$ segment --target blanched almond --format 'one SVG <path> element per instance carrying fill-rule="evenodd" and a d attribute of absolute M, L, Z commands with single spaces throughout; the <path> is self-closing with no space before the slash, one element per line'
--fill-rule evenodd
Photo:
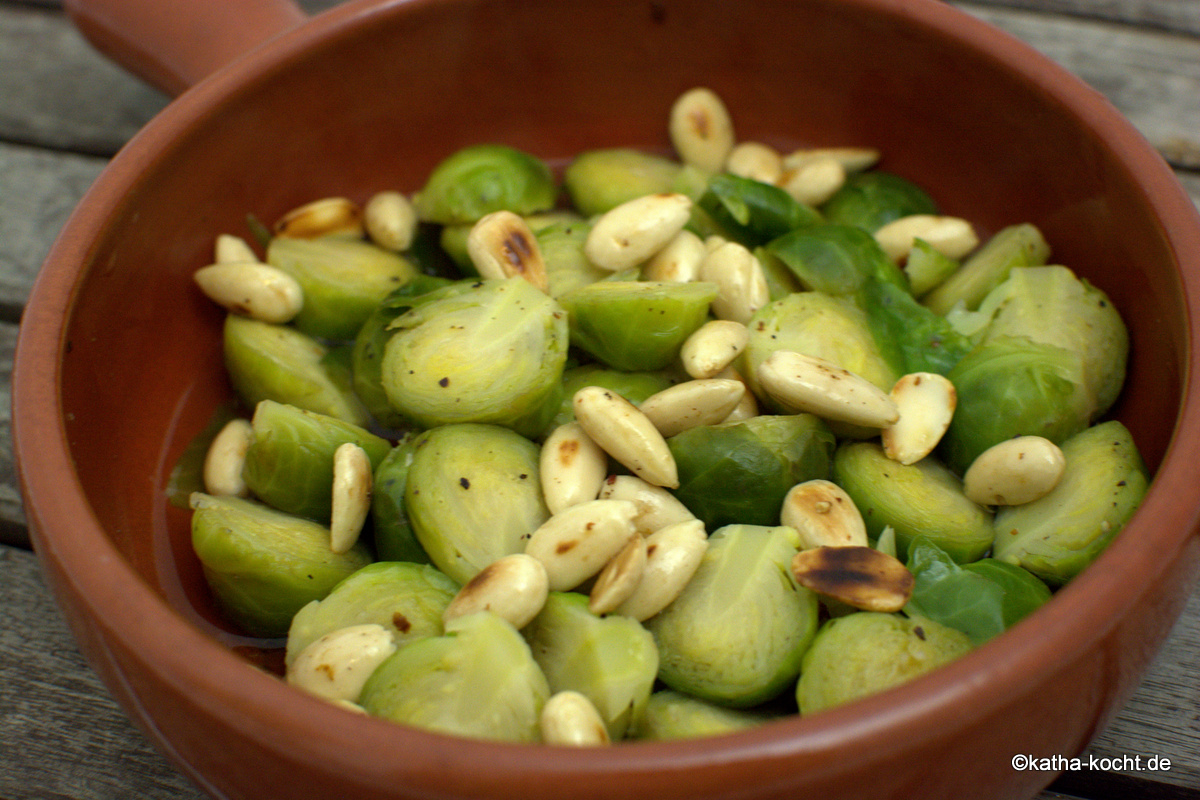
<path fill-rule="evenodd" d="M 864 521 L 856 505 L 847 493 L 839 485 L 824 479 L 813 479 L 796 485 L 786 494 L 781 511 L 781 523 L 796 529 L 800 536 L 802 549 L 824 546 L 868 546 L 868 537 Z"/>
<path fill-rule="evenodd" d="M 640 582 L 635 592 L 617 608 L 616 613 L 642 621 L 654 616 L 677 598 L 697 570 L 709 544 L 703 521 L 694 519 L 664 527 L 646 537 L 647 559 Z"/>
<path fill-rule="evenodd" d="M 546 437 L 540 452 L 540 477 L 544 498 L 551 513 L 557 513 L 572 505 L 596 499 L 608 473 L 608 455 L 585 432 L 582 426 L 575 420 L 559 426 Z"/>
<path fill-rule="evenodd" d="M 552 516 L 532 533 L 526 544 L 525 553 L 539 560 L 545 568 L 550 591 L 569 591 L 597 573 L 623 548 L 635 531 L 633 520 L 637 512 L 636 506 L 630 501 L 599 499 L 570 507 Z"/>
<path fill-rule="evenodd" d="M 418 225 L 416 211 L 409 199 L 402 192 L 392 191 L 381 191 L 371 196 L 363 208 L 363 225 L 367 235 L 374 243 L 389 250 L 400 252 L 407 250 L 412 245 Z"/>
<path fill-rule="evenodd" d="M 491 611 L 507 621 L 519 630 L 533 620 L 545 605 L 549 589 L 548 575 L 541 561 L 527 554 L 519 553 L 502 557 L 485 567 L 462 587 L 444 611 L 442 620 L 446 621 L 481 611 Z"/>
<path fill-rule="evenodd" d="M 296 238 L 313 238 L 332 235 L 360 237 L 364 234 L 361 209 L 356 203 L 345 197 L 328 197 L 305 204 L 290 211 L 277 220 L 273 228 L 275 235 Z"/>
<path fill-rule="evenodd" d="M 891 391 L 890 396 L 896 404 L 900 418 L 881 431 L 881 440 L 885 453 L 891 458 L 905 465 L 913 464 L 932 452 L 948 429 L 956 407 L 957 399 L 955 386 L 941 374 L 920 372 L 908 374 L 899 379 Z"/>
<path fill-rule="evenodd" d="M 630 200 L 610 210 L 597 219 L 588 233 L 584 245 L 584 253 L 591 262 L 600 268 L 616 272 L 636 266 L 650 258 L 671 242 L 687 223 L 690 217 L 692 202 L 685 194 L 665 193 L 644 196 Z"/>
<path fill-rule="evenodd" d="M 735 143 L 735 136 L 732 119 L 724 103 L 717 94 L 708 88 L 698 87 L 686 91 L 676 99 L 669 113 L 668 131 L 671 141 L 681 160 L 706 172 L 718 172 L 722 170 Z"/>
<path fill-rule="evenodd" d="M 757 257 L 746 247 L 736 242 L 725 242 L 707 254 L 700 266 L 700 280 L 717 284 L 718 296 L 712 303 L 713 314 L 719 319 L 730 320 L 746 324 L 756 312 L 770 301 L 770 292 L 762 266 Z"/>
<path fill-rule="evenodd" d="M 654 394 L 641 403 L 639 407 L 643 414 L 650 420 L 663 436 L 668 438 L 693 427 L 721 423 L 736 408 L 746 391 L 745 385 L 739 381 L 713 378 L 687 381 L 675 385 Z"/>
<path fill-rule="evenodd" d="M 339 446 L 335 451 L 333 466 L 332 509 L 330 528 L 332 552 L 343 553 L 349 550 L 357 541 L 370 510 L 373 478 L 372 464 L 364 449 L 351 441 Z"/>
<path fill-rule="evenodd" d="M 758 374 L 761 384 L 770 396 L 793 411 L 805 411 L 827 419 L 876 428 L 884 428 L 900 418 L 896 403 L 884 392 L 861 376 L 818 357 L 782 350 L 773 353 L 760 366 Z"/>
<path fill-rule="evenodd" d="M 635 533 L 623 548 L 609 562 L 598 575 L 589 596 L 589 610 L 598 615 L 607 614 L 615 610 L 635 592 L 642 579 L 647 561 L 647 547 L 645 539 L 640 533 Z"/>
<path fill-rule="evenodd" d="M 968 498 L 982 505 L 1018 505 L 1033 501 L 1049 493 L 1058 483 L 1065 469 L 1065 457 L 1058 446 L 1044 437 L 1028 435 L 1005 440 L 987 449 L 974 460 L 963 476 L 963 489 Z"/>
<path fill-rule="evenodd" d="M 552 695 L 545 703 L 540 713 L 539 722 L 542 743 L 548 745 L 584 747 L 605 746 L 611 743 L 607 728 L 595 705 L 583 694 L 574 690 L 562 690 Z"/>
<path fill-rule="evenodd" d="M 749 331 L 745 325 L 737 321 L 716 319 L 706 322 L 686 339 L 680 351 L 680 360 L 689 376 L 698 379 L 715 377 L 732 363 L 749 344 Z"/>
<path fill-rule="evenodd" d="M 650 483 L 676 489 L 679 483 L 676 464 L 665 439 L 648 417 L 630 402 L 616 393 L 603 387 L 592 386 L 582 388 L 574 394 L 573 405 L 576 419 L 590 438 L 614 459 Z"/>
<path fill-rule="evenodd" d="M 635 504 L 637 511 L 634 521 L 636 531 L 647 535 L 667 526 L 696 519 L 693 513 L 669 491 L 632 475 L 612 475 L 607 478 L 599 493 L 599 499 L 611 499 L 628 500 Z"/>
<path fill-rule="evenodd" d="M 291 275 L 275 267 L 263 263 L 239 262 L 225 262 L 204 267 L 194 272 L 193 279 L 208 298 L 230 311 L 262 321 L 279 324 L 291 321 L 302 310 L 304 300 L 302 287 Z"/>
<path fill-rule="evenodd" d="M 472 226 L 467 239 L 468 255 L 482 278 L 497 279 L 521 277 L 544 293 L 548 287 L 545 265 L 536 236 L 522 217 L 510 211 L 502 210 L 485 215 Z"/>
<path fill-rule="evenodd" d="M 971 252 L 980 242 L 968 220 L 955 217 L 930 215 L 911 215 L 889 222 L 875 231 L 874 238 L 893 261 L 899 262 L 905 259 L 912 248 L 914 240 L 919 238 L 927 243 L 935 250 L 951 258 L 960 258 Z"/>

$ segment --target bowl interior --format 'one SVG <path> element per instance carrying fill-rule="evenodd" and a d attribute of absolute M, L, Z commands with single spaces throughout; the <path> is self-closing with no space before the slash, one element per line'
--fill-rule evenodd
<path fill-rule="evenodd" d="M 946 213 L 969 218 L 986 234 L 1018 221 L 1038 224 L 1053 247 L 1054 257 L 1108 292 L 1132 330 L 1131 372 L 1115 414 L 1128 425 L 1152 470 L 1164 459 L 1181 408 L 1189 331 L 1176 254 L 1124 153 L 1141 147 L 1131 129 L 1100 139 L 1089 126 L 1107 111 L 1100 98 L 1028 54 L 1022 46 L 932 2 L 914 16 L 883 0 L 823 0 L 745 3 L 671 0 L 574 3 L 540 0 L 483 3 L 464 0 L 352 6 L 318 20 L 286 41 L 249 82 L 215 79 L 193 91 L 131 143 L 98 191 L 121 187 L 89 221 L 99 230 L 71 305 L 60 377 L 70 452 L 89 503 L 114 545 L 150 587 L 195 625 L 236 647 L 259 644 L 226 630 L 211 606 L 190 546 L 187 513 L 166 503 L 166 481 L 181 453 L 231 395 L 221 369 L 220 314 L 195 288 L 189 275 L 210 261 L 216 233 L 247 234 L 247 213 L 267 222 L 300 203 L 335 194 L 361 200 L 380 189 L 416 190 L 436 162 L 462 145 L 503 142 L 561 163 L 583 149 L 626 145 L 668 151 L 666 116 L 673 99 L 691 86 L 708 85 L 727 101 L 740 140 L 761 140 L 786 150 L 801 145 L 864 145 L 883 150 L 881 166 L 926 186 Z M 1027 65 L 1023 71 L 997 66 L 996 57 Z"/>

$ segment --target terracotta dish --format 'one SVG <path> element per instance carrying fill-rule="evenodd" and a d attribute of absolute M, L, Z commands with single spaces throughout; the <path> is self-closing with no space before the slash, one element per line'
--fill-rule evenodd
<path fill-rule="evenodd" d="M 1013 771 L 1013 754 L 1074 755 L 1101 731 L 1131 693 L 1195 585 L 1199 567 L 1200 372 L 1195 361 L 1200 322 L 1200 217 L 1160 157 L 1100 95 L 1011 37 L 935 0 L 363 0 L 308 19 L 285 0 L 76 3 L 67 6 L 96 45 L 179 97 L 118 154 L 82 202 L 46 262 L 25 313 L 14 376 L 14 427 L 29 524 L 49 582 L 85 654 L 129 715 L 178 767 L 217 798 L 488 798 L 496 800 L 773 798 L 1020 798 L 1036 793 L 1053 774 Z M 778 145 L 870 145 L 884 151 L 882 167 L 920 181 L 950 214 L 968 217 L 986 233 L 1013 222 L 1035 222 L 1053 245 L 1055 261 L 1072 267 L 1111 295 L 1132 331 L 1131 372 L 1115 414 L 1129 426 L 1156 478 L 1139 513 L 1099 561 L 1043 608 L 999 638 L 924 679 L 840 709 L 711 740 L 622 745 L 601 751 L 503 745 L 443 737 L 355 715 L 303 695 L 255 665 L 261 651 L 223 629 L 209 603 L 189 546 L 187 514 L 166 503 L 165 482 L 180 453 L 230 395 L 222 371 L 219 311 L 195 289 L 189 275 L 209 261 L 217 232 L 245 233 L 248 212 L 267 221 L 308 200 L 339 194 L 362 199 L 379 189 L 416 190 L 436 161 L 467 143 L 502 142 L 559 161 L 587 148 L 626 145 L 667 150 L 666 114 L 674 97 L 696 84 L 710 86 L 729 104 L 740 137 Z"/>

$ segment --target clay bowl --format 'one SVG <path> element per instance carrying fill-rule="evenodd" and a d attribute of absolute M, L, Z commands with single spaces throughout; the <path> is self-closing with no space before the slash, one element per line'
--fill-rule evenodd
<path fill-rule="evenodd" d="M 45 574 L 87 658 L 129 714 L 180 769 L 215 796 L 233 798 L 629 798 L 1014 798 L 1032 795 L 1055 776 L 1012 769 L 1013 754 L 1073 755 L 1102 730 L 1134 688 L 1196 582 L 1200 553 L 1195 465 L 1200 458 L 1200 373 L 1195 363 L 1200 297 L 1200 218 L 1160 158 L 1104 99 L 1016 40 L 933 0 L 577 0 L 359 1 L 307 21 L 280 0 L 258 2 L 173 4 L 156 19 L 134 17 L 136 51 L 121 39 L 123 23 L 75 12 L 94 41 L 179 96 L 120 153 L 82 202 L 47 261 L 26 312 L 17 355 L 13 420 L 28 517 Z M 208 262 L 217 231 L 243 232 L 248 211 L 266 220 L 315 197 L 417 188 L 436 161 L 458 147 L 481 141 L 504 142 L 556 160 L 599 145 L 667 148 L 665 113 L 679 92 L 704 83 L 727 99 L 740 136 L 778 145 L 872 145 L 886 154 L 882 166 L 927 185 L 946 212 L 974 219 L 985 233 L 1019 220 L 1040 225 L 1056 255 L 1111 295 L 1132 330 L 1132 372 L 1115 414 L 1129 426 L 1156 477 L 1139 513 L 1101 559 L 1046 606 L 995 641 L 921 680 L 840 709 L 713 740 L 624 745 L 596 752 L 457 740 L 357 716 L 299 694 L 256 665 L 259 643 L 226 632 L 212 611 L 190 553 L 186 515 L 166 503 L 164 483 L 179 454 L 229 396 L 221 368 L 219 314 L 193 287 L 189 273 Z M 217 37 L 171 34 L 171 26 L 229 5 L 238 11 Z"/>

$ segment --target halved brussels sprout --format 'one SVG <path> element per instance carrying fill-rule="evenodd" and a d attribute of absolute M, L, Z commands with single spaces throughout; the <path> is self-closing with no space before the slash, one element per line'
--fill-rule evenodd
<path fill-rule="evenodd" d="M 202 566 L 204 576 L 216 602 L 228 619 L 252 635 L 267 637 L 285 636 L 294 615 L 309 602 L 323 599 L 338 583 L 371 562 L 370 553 L 361 542 L 342 554 L 332 552 L 329 529 L 320 524 L 272 509 L 258 502 L 229 496 L 218 497 L 197 492 L 192 495 L 192 547 Z"/>
<path fill-rule="evenodd" d="M 680 484 L 674 494 L 710 531 L 734 523 L 774 526 L 779 524 L 781 507 L 788 491 L 798 483 L 817 478 L 829 478 L 836 439 L 820 419 L 810 414 L 791 415 L 760 415 L 740 421 L 692 428 L 669 438 L 667 442 L 676 463 Z"/>
<path fill-rule="evenodd" d="M 524 551 L 525 539 L 549 517 L 540 486 L 539 468 L 540 452 L 537 444 L 501 426 L 466 423 L 441 426 L 419 434 L 413 442 L 413 455 L 404 496 L 404 506 L 417 538 L 433 564 L 461 585 L 466 583 L 479 571 L 502 556 Z"/>
<path fill-rule="evenodd" d="M 768 304 L 757 312 L 748 325 L 750 333 L 749 343 L 739 358 L 738 369 L 757 396 L 769 408 L 776 408 L 766 397 L 757 376 L 759 366 L 773 353 L 779 350 L 792 351 L 821 358 L 859 375 L 887 393 L 901 376 L 879 350 L 866 313 L 851 300 L 818 292 L 799 292 Z"/>
<path fill-rule="evenodd" d="M 963 262 L 959 269 L 922 297 L 922 303 L 939 315 L 944 315 L 960 303 L 968 310 L 975 310 L 992 290 L 1006 280 L 1014 267 L 1045 265 L 1050 254 L 1049 246 L 1038 228 L 1032 224 L 1024 223 L 1005 228 L 995 234 Z"/>
<path fill-rule="evenodd" d="M 405 257 L 365 241 L 336 237 L 309 239 L 275 237 L 267 248 L 266 261 L 293 276 L 301 285 L 304 295 L 303 307 L 293 322 L 296 328 L 312 336 L 336 340 L 352 340 L 361 326 L 383 298 L 418 275 L 417 267 Z"/>
<path fill-rule="evenodd" d="M 598 386 L 609 389 L 636 405 L 653 395 L 673 385 L 677 381 L 666 371 L 626 371 L 611 369 L 595 364 L 586 364 L 569 368 L 563 372 L 563 395 L 559 410 L 547 428 L 550 430 L 575 419 L 573 401 L 574 394 L 580 389 L 589 386 Z"/>
<path fill-rule="evenodd" d="M 672 192 L 683 166 L 678 162 L 661 156 L 630 148 L 609 148 L 587 151 L 576 156 L 565 169 L 563 178 L 564 186 L 575 208 L 588 217 L 600 215 L 625 202 L 646 195 Z"/>
<path fill-rule="evenodd" d="M 417 434 L 407 432 L 377 466 L 374 472 L 371 499 L 370 521 L 376 553 L 379 559 L 385 561 L 402 561 L 427 564 L 430 560 L 419 541 L 409 519 L 404 503 L 409 471 L 414 458 Z"/>
<path fill-rule="evenodd" d="M 356 425 L 366 425 L 369 421 L 368 410 L 349 386 L 349 377 L 341 373 L 342 365 L 330 360 L 328 347 L 290 326 L 273 324 L 231 314 L 226 317 L 223 332 L 224 359 L 227 374 L 236 394 L 250 408 L 265 400 L 270 400 L 334 417 Z"/>
<path fill-rule="evenodd" d="M 604 721 L 611 741 L 623 739 L 639 718 L 648 701 L 658 668 L 658 653 L 652 636 L 640 623 L 631 618 L 617 615 L 597 616 L 588 609 L 588 597 L 580 593 L 551 592 L 541 612 L 522 632 L 529 643 L 534 657 L 546 676 L 552 693 L 568 690 L 579 691 L 591 701 Z"/>
<path fill-rule="evenodd" d="M 451 423 L 479 422 L 505 425 L 531 437 L 540 433 L 557 410 L 560 399 L 561 379 L 569 344 L 566 312 L 553 300 L 521 278 L 512 278 L 451 285 L 422 296 L 421 301 L 390 324 L 395 333 L 385 344 L 380 377 L 390 405 L 399 413 L 425 427 Z"/>
<path fill-rule="evenodd" d="M 682 593 L 659 614 L 645 622 L 659 646 L 661 664 L 658 678 L 670 688 L 736 709 L 753 706 L 777 696 L 791 685 L 800 670 L 800 660 L 815 634 L 819 604 L 815 593 L 796 585 L 790 576 L 790 563 L 799 545 L 798 533 L 788 526 L 729 525 L 712 533 L 704 559 Z"/>
<path fill-rule="evenodd" d="M 913 244 L 904 263 L 903 270 L 908 279 L 912 295 L 917 298 L 921 298 L 959 269 L 961 265 L 960 261 L 945 255 L 924 240 L 918 238 L 914 240 Z"/>
<path fill-rule="evenodd" d="M 966 634 L 928 619 L 912 620 L 898 614 L 874 612 L 857 612 L 829 620 L 822 625 L 804 658 L 796 695 L 801 714 L 806 715 L 847 703 L 904 683 L 968 653 L 973 648 Z"/>
<path fill-rule="evenodd" d="M 425 185 L 415 196 L 414 205 L 421 220 L 449 225 L 471 223 L 493 211 L 508 210 L 523 216 L 553 208 L 557 192 L 549 165 L 536 156 L 507 146 L 495 144 L 480 144 L 464 148 L 448 156 L 433 169 Z"/>
<path fill-rule="evenodd" d="M 285 661 L 289 667 L 297 655 L 310 644 L 328 633 L 354 625 L 374 623 L 384 626 L 398 647 L 431 636 L 443 634 L 442 614 L 459 589 L 456 583 L 431 566 L 412 563 L 379 561 L 363 567 L 341 581 L 321 600 L 308 603 L 296 613 L 289 627 Z"/>
<path fill-rule="evenodd" d="M 715 736 L 756 727 L 781 715 L 755 709 L 732 709 L 668 689 L 653 693 L 633 732 L 633 738 L 658 741 Z"/>
<path fill-rule="evenodd" d="M 625 371 L 651 371 L 665 368 L 676 360 L 683 342 L 709 318 L 709 307 L 719 291 L 715 284 L 704 282 L 601 281 L 562 295 L 560 301 L 570 315 L 570 342 L 612 368 Z"/>
<path fill-rule="evenodd" d="M 583 250 L 591 225 L 585 221 L 563 221 L 551 224 L 537 231 L 536 235 L 545 266 L 549 296 L 556 298 L 595 282 L 612 278 L 613 274 L 594 265 L 586 256 Z"/>
<path fill-rule="evenodd" d="M 257 404 L 252 421 L 254 438 L 246 454 L 243 476 L 249 489 L 257 498 L 279 510 L 327 523 L 331 514 L 334 453 L 341 444 L 355 443 L 365 450 L 373 466 L 377 466 L 392 448 L 388 441 L 359 427 L 334 418 L 267 400 Z"/>
<path fill-rule="evenodd" d="M 908 282 L 903 272 L 887 256 L 874 237 L 859 227 L 849 225 L 827 224 L 792 231 L 769 242 L 764 249 L 793 273 L 805 289 L 832 295 L 853 295 L 869 280 L 877 280 L 893 284 L 907 292 Z"/>
<path fill-rule="evenodd" d="M 1056 345 L 1035 342 L 1025 337 L 1006 336 L 992 339 L 976 347 L 963 357 L 946 376 L 956 388 L 957 404 L 951 423 L 939 446 L 939 451 L 951 469 L 962 475 L 979 454 L 994 445 L 1019 435 L 1039 435 L 1058 444 L 1086 427 L 1095 410 L 1095 400 L 1086 383 L 1083 359 L 1077 354 Z"/>
<path fill-rule="evenodd" d="M 845 183 L 820 209 L 827 222 L 860 227 L 872 234 L 887 223 L 903 217 L 918 214 L 937 214 L 938 210 L 936 203 L 922 188 L 910 181 L 895 174 L 879 170 L 850 174 Z"/>
<path fill-rule="evenodd" d="M 550 694 L 546 678 L 536 664 L 524 639 L 512 626 L 491 612 L 483 611 L 450 621 L 443 636 L 424 638 L 399 649 L 373 672 L 360 694 L 359 703 L 369 714 L 402 724 L 465 737 L 527 743 L 540 742 L 539 715 Z"/>
<path fill-rule="evenodd" d="M 794 199 L 788 192 L 774 185 L 728 173 L 721 173 L 712 177 L 697 204 L 717 226 L 726 237 L 751 248 L 763 244 L 791 231 L 820 224 L 823 220 L 818 212 Z"/>
<path fill-rule="evenodd" d="M 878 441 L 844 442 L 834 456 L 834 479 L 851 497 L 862 515 L 870 537 L 877 538 L 888 525 L 894 529 L 899 557 L 905 561 L 910 545 L 920 536 L 926 537 L 960 563 L 977 560 L 990 549 L 994 531 L 990 512 L 967 498 L 963 492 L 961 479 L 933 458 L 927 457 L 911 465 L 904 465 L 888 457 Z"/>
<path fill-rule="evenodd" d="M 1112 420 L 1090 427 L 1061 444 L 1066 465 L 1062 478 L 1050 493 L 1030 503 L 1000 509 L 997 514 L 994 554 L 997 559 L 1019 565 L 1054 586 L 1065 584 L 1099 556 L 1137 509 L 1147 490 L 1149 475 L 1128 429 L 1119 421 Z"/>

